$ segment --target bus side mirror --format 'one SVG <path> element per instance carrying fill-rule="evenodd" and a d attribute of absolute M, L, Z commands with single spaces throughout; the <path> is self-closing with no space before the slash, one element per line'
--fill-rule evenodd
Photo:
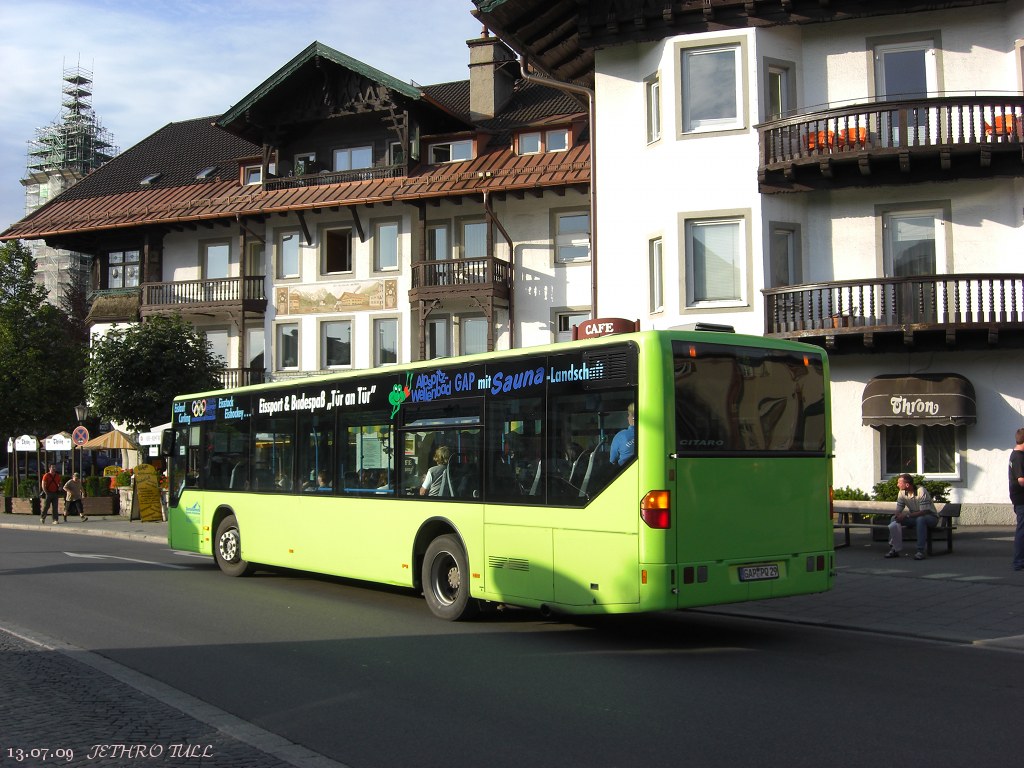
<path fill-rule="evenodd" d="M 168 456 L 172 455 L 173 438 L 174 434 L 173 429 L 166 429 L 161 434 L 160 451 L 163 456 Z"/>

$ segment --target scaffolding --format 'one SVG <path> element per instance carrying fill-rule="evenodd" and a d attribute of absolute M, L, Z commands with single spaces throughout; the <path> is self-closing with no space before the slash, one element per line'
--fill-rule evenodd
<path fill-rule="evenodd" d="M 30 214 L 56 196 L 114 157 L 118 152 L 111 133 L 102 126 L 92 107 L 92 72 L 77 65 L 64 68 L 62 80 L 62 108 L 60 117 L 49 125 L 36 129 L 34 138 L 28 142 L 28 157 L 25 177 L 22 182 L 26 189 L 26 215 Z M 86 279 L 90 256 L 47 247 L 41 240 L 29 244 L 37 263 L 36 280 L 45 287 L 50 302 L 58 306 L 66 286 L 71 282 Z"/>

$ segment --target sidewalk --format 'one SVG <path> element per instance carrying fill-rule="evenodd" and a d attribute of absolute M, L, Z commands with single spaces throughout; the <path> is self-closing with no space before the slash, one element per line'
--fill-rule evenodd
<path fill-rule="evenodd" d="M 1024 572 L 1012 571 L 1013 528 L 998 526 L 961 526 L 955 533 L 953 554 L 942 554 L 946 545 L 937 543 L 934 556 L 923 561 L 913 561 L 913 542 L 898 561 L 883 558 L 887 544 L 871 541 L 870 531 L 851 531 L 852 546 L 835 551 L 837 576 L 830 593 L 728 605 L 706 610 L 721 613 L 970 644 L 990 645 L 1024 652 Z M 119 516 L 89 518 L 84 524 L 77 517 L 55 526 L 24 515 L 0 514 L 0 527 L 138 539 L 167 543 L 167 523 L 131 521 Z"/>

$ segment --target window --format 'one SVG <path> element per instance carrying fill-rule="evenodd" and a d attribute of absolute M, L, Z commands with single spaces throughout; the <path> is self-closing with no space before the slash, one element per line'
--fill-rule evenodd
<path fill-rule="evenodd" d="M 890 477 L 902 473 L 919 474 L 931 477 L 958 478 L 960 473 L 956 426 L 887 426 L 883 428 L 883 475 Z"/>
<path fill-rule="evenodd" d="M 788 116 L 791 110 L 791 83 L 790 70 L 786 67 L 770 64 L 767 68 L 766 83 L 766 120 L 777 120 Z"/>
<path fill-rule="evenodd" d="M 257 164 L 253 165 L 247 165 L 242 168 L 242 184 L 247 185 L 260 184 L 262 181 L 262 165 Z M 272 163 L 268 169 L 269 174 L 274 172 L 274 166 Z"/>
<path fill-rule="evenodd" d="M 556 263 L 570 263 L 590 260 L 590 228 L 589 213 L 585 212 L 554 213 L 556 234 L 555 241 L 555 257 Z"/>
<path fill-rule="evenodd" d="M 483 317 L 466 317 L 461 319 L 460 326 L 460 341 L 461 353 L 466 355 L 487 352 L 487 336 L 488 328 L 487 319 Z"/>
<path fill-rule="evenodd" d="M 405 163 L 406 159 L 406 153 L 402 143 L 400 142 L 390 142 L 388 151 L 390 164 L 395 165 L 401 165 Z"/>
<path fill-rule="evenodd" d="M 315 167 L 316 155 L 314 152 L 295 154 L 294 163 L 294 175 L 297 176 L 312 174 L 316 172 L 316 165 Z"/>
<path fill-rule="evenodd" d="M 690 48 L 681 50 L 682 112 L 682 132 L 686 133 L 744 128 L 741 73 L 742 73 L 741 45 L 735 44 L 708 48 Z"/>
<path fill-rule="evenodd" d="M 251 276 L 266 276 L 265 248 L 263 242 L 249 242 L 247 249 L 246 275 Z"/>
<path fill-rule="evenodd" d="M 257 328 L 249 328 L 246 333 L 246 364 L 249 369 L 260 371 L 265 371 L 265 337 L 263 327 Z"/>
<path fill-rule="evenodd" d="M 649 308 L 651 312 L 661 312 L 664 308 L 663 257 L 663 242 L 661 238 L 649 239 Z"/>
<path fill-rule="evenodd" d="M 591 318 L 589 311 L 567 311 L 557 313 L 555 317 L 555 327 L 554 342 L 571 341 L 573 327 Z"/>
<path fill-rule="evenodd" d="M 394 318 L 382 318 L 373 321 L 373 336 L 374 366 L 393 364 L 398 362 L 398 320 Z"/>
<path fill-rule="evenodd" d="M 646 113 L 647 143 L 653 143 L 661 138 L 661 116 L 660 93 L 660 79 L 658 75 L 653 75 L 645 81 L 645 99 Z"/>
<path fill-rule="evenodd" d="M 323 274 L 332 274 L 352 272 L 352 228 L 341 228 L 324 230 L 321 245 L 322 252 L 321 261 L 321 269 Z"/>
<path fill-rule="evenodd" d="M 321 367 L 326 368 L 348 367 L 352 365 L 351 343 L 352 333 L 352 323 L 348 320 L 321 322 Z"/>
<path fill-rule="evenodd" d="M 940 209 L 884 211 L 882 215 L 883 237 L 883 266 L 887 277 L 907 278 L 936 275 L 939 263 L 938 255 L 945 252 L 943 223 L 946 213 Z M 892 298 L 898 323 L 937 322 L 937 299 L 936 282 L 930 279 L 899 284 Z"/>
<path fill-rule="evenodd" d="M 374 225 L 374 271 L 380 271 L 397 270 L 399 266 L 399 237 L 400 231 L 398 222 L 382 222 Z"/>
<path fill-rule="evenodd" d="M 449 243 L 449 226 L 447 223 L 427 225 L 426 259 L 431 260 L 445 260 L 451 258 L 451 251 Z"/>
<path fill-rule="evenodd" d="M 126 251 L 116 251 L 108 253 L 108 273 L 107 287 L 111 289 L 133 287 L 138 287 L 140 275 L 140 252 L 136 249 Z"/>
<path fill-rule="evenodd" d="M 277 349 L 276 370 L 293 370 L 298 368 L 299 362 L 299 327 L 297 323 L 281 323 L 276 326 L 276 345 Z"/>
<path fill-rule="evenodd" d="M 307 412 L 300 412 L 297 418 L 297 463 L 298 473 L 296 485 L 293 489 L 305 493 L 330 494 L 336 491 L 336 479 L 333 475 L 336 445 L 333 414 L 315 414 Z"/>
<path fill-rule="evenodd" d="M 769 252 L 770 268 L 770 287 L 779 287 L 799 284 L 802 279 L 802 272 L 799 253 L 799 239 L 796 225 L 790 225 L 772 224 L 770 230 Z"/>
<path fill-rule="evenodd" d="M 735 304 L 744 301 L 745 262 L 744 223 L 742 219 L 688 220 L 685 227 L 686 239 L 686 259 L 687 305 Z"/>
<path fill-rule="evenodd" d="M 230 259 L 230 244 L 226 242 L 212 243 L 202 244 L 203 258 L 202 267 L 204 280 L 210 280 L 221 279 L 229 277 Z"/>
<path fill-rule="evenodd" d="M 461 227 L 460 257 L 465 259 L 476 258 L 483 258 L 487 256 L 487 244 L 488 224 L 482 220 L 472 222 L 464 222 Z"/>
<path fill-rule="evenodd" d="M 372 152 L 372 146 L 361 146 L 357 147 L 337 149 L 334 152 L 334 171 L 342 171 L 372 167 L 373 163 Z"/>
<path fill-rule="evenodd" d="M 204 334 L 211 350 L 212 354 L 219 358 L 222 364 L 226 366 L 228 358 L 229 334 L 228 330 L 224 329 L 205 329 Z"/>
<path fill-rule="evenodd" d="M 518 141 L 518 155 L 536 154 L 546 152 L 567 151 L 569 143 L 569 133 L 567 128 L 560 128 L 543 131 L 532 131 L 519 134 Z"/>
<path fill-rule="evenodd" d="M 196 174 L 195 178 L 198 180 L 204 180 L 210 178 L 214 173 L 218 169 L 216 165 L 212 166 L 208 166 L 203 169 Z"/>
<path fill-rule="evenodd" d="M 445 317 L 427 319 L 425 331 L 426 335 L 425 342 L 425 359 L 433 359 L 451 356 L 451 327 L 449 318 Z"/>
<path fill-rule="evenodd" d="M 278 263 L 277 278 L 299 277 L 299 260 L 300 236 L 297 231 L 279 232 L 277 240 Z"/>
<path fill-rule="evenodd" d="M 428 156 L 430 164 L 441 164 L 472 159 L 473 155 L 473 141 L 469 139 L 465 140 L 455 141 L 433 144 L 429 145 Z"/>
<path fill-rule="evenodd" d="M 163 176 L 163 173 L 154 173 L 148 175 L 141 180 L 140 183 L 141 186 L 149 186 L 153 184 Z"/>

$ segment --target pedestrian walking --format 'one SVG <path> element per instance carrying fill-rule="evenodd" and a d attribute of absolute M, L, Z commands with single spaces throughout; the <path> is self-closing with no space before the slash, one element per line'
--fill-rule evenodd
<path fill-rule="evenodd" d="M 1013 567 L 1014 571 L 1024 571 L 1024 426 L 1016 431 L 1015 436 L 1016 445 L 1010 455 L 1009 462 L 1009 496 L 1016 518 L 1016 524 L 1014 540 Z"/>
<path fill-rule="evenodd" d="M 63 483 L 60 475 L 56 470 L 55 465 L 50 464 L 48 472 L 44 474 L 41 480 L 42 493 L 45 500 L 41 513 L 41 523 L 45 523 L 48 508 L 49 510 L 52 506 L 53 524 L 57 525 L 59 511 L 58 506 Z"/>
<path fill-rule="evenodd" d="M 79 477 L 79 472 L 74 472 L 71 479 L 64 484 L 63 489 L 66 494 L 66 498 L 64 518 L 66 523 L 67 517 L 67 513 L 77 511 L 83 523 L 87 518 L 84 513 L 84 489 Z"/>

